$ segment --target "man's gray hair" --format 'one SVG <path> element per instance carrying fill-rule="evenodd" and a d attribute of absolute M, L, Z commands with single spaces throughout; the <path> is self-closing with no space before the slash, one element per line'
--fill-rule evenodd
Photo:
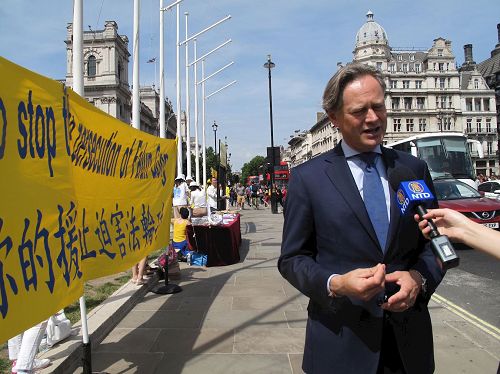
<path fill-rule="evenodd" d="M 351 82 L 362 76 L 370 75 L 378 81 L 385 96 L 386 85 L 383 74 L 373 66 L 360 63 L 352 63 L 340 68 L 329 81 L 326 86 L 323 96 L 323 102 L 322 106 L 326 113 L 334 113 L 343 107 L 343 92 L 346 86 Z"/>

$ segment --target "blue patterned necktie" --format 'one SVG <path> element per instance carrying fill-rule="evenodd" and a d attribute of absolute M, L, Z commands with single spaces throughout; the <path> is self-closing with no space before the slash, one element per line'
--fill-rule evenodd
<path fill-rule="evenodd" d="M 364 174 L 363 181 L 363 200 L 374 229 L 383 252 L 385 253 L 385 249 L 389 224 L 387 212 L 386 198 L 380 176 L 375 165 L 378 154 L 374 152 L 368 152 L 359 154 L 360 159 L 364 162 L 363 169 Z"/>

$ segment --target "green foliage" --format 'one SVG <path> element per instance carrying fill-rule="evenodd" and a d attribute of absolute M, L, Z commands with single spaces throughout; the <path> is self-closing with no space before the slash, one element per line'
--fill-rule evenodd
<path fill-rule="evenodd" d="M 265 163 L 266 158 L 262 156 L 255 156 L 254 158 L 247 163 L 244 164 L 242 168 L 242 173 L 241 180 L 244 184 L 248 176 L 254 175 L 258 175 L 260 171 L 259 168 L 261 166 Z"/>

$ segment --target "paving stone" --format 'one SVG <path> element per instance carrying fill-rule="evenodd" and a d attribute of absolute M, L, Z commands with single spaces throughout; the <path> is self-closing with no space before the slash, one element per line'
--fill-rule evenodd
<path fill-rule="evenodd" d="M 305 372 L 302 370 L 302 366 L 303 354 L 288 354 L 293 374 L 302 374 Z"/>
<path fill-rule="evenodd" d="M 302 353 L 305 336 L 305 329 L 297 329 L 279 328 L 271 330 L 264 328 L 251 327 L 243 330 L 237 330 L 235 335 L 234 350 L 235 353 Z"/>
<path fill-rule="evenodd" d="M 116 352 L 129 353 L 150 352 L 153 345 L 160 333 L 160 330 L 155 328 L 115 328 L 95 349 L 96 352 Z"/>
<path fill-rule="evenodd" d="M 203 317 L 205 313 L 202 311 L 131 311 L 118 325 L 119 328 L 195 328 L 199 328 Z"/>
<path fill-rule="evenodd" d="M 219 329 L 212 329 L 206 328 L 204 329 L 162 329 L 152 345 L 150 351 L 153 352 L 167 352 L 174 355 L 196 354 L 215 353 L 233 353 L 234 337 L 233 330 Z"/>
<path fill-rule="evenodd" d="M 273 308 L 280 311 L 291 310 L 299 311 L 301 308 L 300 304 L 291 302 L 289 298 L 284 297 L 280 296 L 267 296 L 245 297 L 234 297 L 232 305 L 232 310 L 265 310 Z"/>
<path fill-rule="evenodd" d="M 202 328 L 211 328 L 242 329 L 251 326 L 263 326 L 269 329 L 280 328 L 288 328 L 284 313 L 280 312 L 272 312 L 256 310 L 255 311 L 243 310 L 232 310 L 228 312 L 221 313 L 217 311 L 209 311 L 202 322 Z"/>
<path fill-rule="evenodd" d="M 289 310 L 285 311 L 285 316 L 287 320 L 288 324 L 290 328 L 305 328 L 307 323 L 308 316 L 307 311 L 287 311 Z"/>

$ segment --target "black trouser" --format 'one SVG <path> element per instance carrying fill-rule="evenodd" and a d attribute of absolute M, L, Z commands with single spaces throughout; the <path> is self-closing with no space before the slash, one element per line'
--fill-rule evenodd
<path fill-rule="evenodd" d="M 389 317 L 386 311 L 383 318 L 384 322 L 383 334 L 380 357 L 379 364 L 377 371 L 377 374 L 406 374 L 399 352 L 392 326 L 388 320 Z"/>

